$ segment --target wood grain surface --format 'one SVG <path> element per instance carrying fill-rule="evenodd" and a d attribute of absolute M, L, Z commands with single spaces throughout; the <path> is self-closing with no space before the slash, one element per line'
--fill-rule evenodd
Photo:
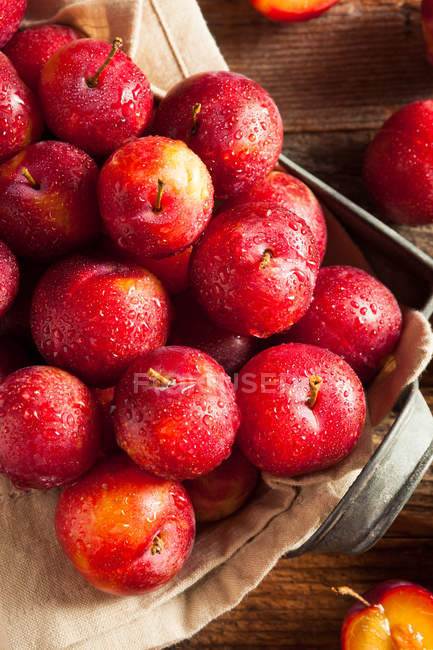
<path fill-rule="evenodd" d="M 425 59 L 420 19 L 420 3 L 413 0 L 343 0 L 320 18 L 310 22 L 288 25 L 272 23 L 255 11 L 247 0 L 199 0 L 202 11 L 231 68 L 255 79 L 267 88 L 279 105 L 285 124 L 285 154 L 361 204 L 371 209 L 361 178 L 362 163 L 365 149 L 375 131 L 392 112 L 405 103 L 433 95 L 433 70 Z M 377 581 L 395 577 L 410 579 L 433 589 L 433 470 L 427 475 L 384 539 L 373 549 L 360 556 L 309 554 L 293 559 L 282 559 L 261 585 L 234 610 L 216 620 L 190 641 L 179 644 L 176 648 L 227 649 L 284 648 L 288 650 L 336 650 L 339 646 L 339 633 L 342 619 L 349 604 L 331 593 L 329 585 L 349 584 L 362 592 Z M 433 256 L 433 227 L 413 229 L 402 227 L 402 233 Z M 422 378 L 423 393 L 433 408 L 433 373 L 432 369 Z"/>

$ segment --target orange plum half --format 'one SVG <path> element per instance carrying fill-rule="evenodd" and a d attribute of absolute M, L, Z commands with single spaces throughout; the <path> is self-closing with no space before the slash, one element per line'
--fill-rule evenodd
<path fill-rule="evenodd" d="M 408 582 L 394 580 L 381 583 L 365 595 L 365 600 L 372 604 L 368 607 L 359 602 L 349 612 L 343 625 L 341 639 L 342 650 L 427 650 L 433 647 L 433 594 L 422 587 Z"/>
<path fill-rule="evenodd" d="M 319 16 L 335 4 L 339 0 L 250 0 L 253 6 L 264 15 L 273 20 L 279 22 L 294 22 L 310 20 Z"/>

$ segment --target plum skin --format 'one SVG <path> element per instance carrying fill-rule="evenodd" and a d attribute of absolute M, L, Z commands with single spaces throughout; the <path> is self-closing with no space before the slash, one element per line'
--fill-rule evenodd
<path fill-rule="evenodd" d="M 283 0 L 250 0 L 251 4 L 264 15 L 277 22 L 285 22 L 287 23 L 305 21 L 318 17 L 339 1 L 337 0 L 311 0 L 308 2 L 299 3 L 295 1 Z M 300 7 L 295 6 L 300 3 Z"/>
<path fill-rule="evenodd" d="M 105 388 L 115 385 L 134 358 L 147 351 L 164 344 L 167 338 L 171 316 L 171 307 L 168 295 L 160 283 L 151 273 L 136 265 L 80 256 L 73 256 L 52 266 L 41 279 L 32 298 L 31 325 L 34 341 L 45 360 L 75 373 L 91 386 Z"/>
<path fill-rule="evenodd" d="M 175 297 L 173 301 L 175 316 L 168 340 L 168 345 L 180 345 L 198 349 L 212 357 L 223 367 L 227 374 L 231 376 L 238 371 L 258 350 L 258 343 L 255 337 L 237 335 L 216 325 L 209 320 L 195 299 L 191 291 L 188 291 Z"/>
<path fill-rule="evenodd" d="M 364 178 L 366 186 L 372 198 L 387 219 L 394 222 L 413 226 L 427 224 L 433 222 L 433 155 L 432 151 L 433 139 L 433 100 L 420 100 L 407 105 L 399 110 L 390 117 L 378 132 L 368 148 L 364 163 Z"/>
<path fill-rule="evenodd" d="M 0 0 L 0 13 L 1 19 L 0 26 L 0 48 L 4 47 L 18 29 L 21 22 L 24 16 L 27 4 L 27 0 Z"/>
<path fill-rule="evenodd" d="M 402 315 L 399 305 L 390 290 L 378 280 L 363 270 L 346 266 L 333 266 L 320 269 L 310 308 L 302 319 L 281 336 L 282 341 L 315 344 L 328 349 L 342 357 L 355 371 L 364 383 L 368 383 L 378 372 L 387 358 L 394 350 L 399 340 L 402 326 Z"/>
<path fill-rule="evenodd" d="M 248 362 L 238 376 L 237 400 L 241 413 L 241 425 L 236 440 L 241 450 L 252 463 L 261 469 L 277 475 L 289 477 L 325 469 L 342 460 L 354 447 L 362 431 L 366 413 L 365 397 L 360 381 L 350 366 L 342 359 L 331 352 L 316 346 L 294 343 L 272 347 L 263 351 Z M 320 378 L 322 382 L 317 395 L 317 401 L 312 408 L 308 403 L 311 393 L 310 378 Z"/>
<path fill-rule="evenodd" d="M 310 229 L 316 241 L 320 260 L 322 262 L 327 247 L 327 227 L 323 211 L 317 199 L 308 186 L 298 179 L 282 171 L 272 171 L 265 179 L 257 183 L 246 191 L 236 195 L 223 205 L 223 210 L 245 203 L 258 202 L 275 203 L 291 211 L 304 220 Z"/>
<path fill-rule="evenodd" d="M 38 141 L 42 135 L 43 125 L 42 117 L 38 102 L 32 91 L 23 83 L 9 59 L 0 51 L 0 91 L 2 98 L 2 108 L 0 108 L 0 164 L 33 142 Z"/>
<path fill-rule="evenodd" d="M 283 128 L 281 116 L 272 98 L 259 84 L 237 73 L 226 71 L 197 73 L 173 87 L 159 105 L 152 128 L 153 132 L 170 138 L 183 140 L 205 163 L 210 172 L 217 198 L 225 199 L 243 190 L 264 178 L 274 167 L 280 154 L 283 140 Z M 193 123 L 192 111 L 195 106 L 200 106 L 196 124 Z"/>
<path fill-rule="evenodd" d="M 161 282 L 170 295 L 174 295 L 186 291 L 189 286 L 189 263 L 193 248 L 191 246 L 168 257 L 158 259 L 150 258 L 141 260 L 141 265 L 153 273 Z"/>
<path fill-rule="evenodd" d="M 197 522 L 212 522 L 221 520 L 233 514 L 243 506 L 256 486 L 259 476 L 259 471 L 246 458 L 235 445 L 230 456 L 211 472 L 195 479 L 185 481 L 184 485 L 191 499 Z"/>
<path fill-rule="evenodd" d="M 12 62 L 21 78 L 34 92 L 38 92 L 38 85 L 43 66 L 54 53 L 61 47 L 82 36 L 78 31 L 66 25 L 45 24 L 27 28 L 16 33 L 4 48 L 4 52 Z"/>
<path fill-rule="evenodd" d="M 0 384 L 0 470 L 19 488 L 47 489 L 73 481 L 89 469 L 95 461 L 100 450 L 100 428 L 99 415 L 96 404 L 90 391 L 79 379 L 60 369 L 46 366 L 33 366 L 15 371 Z"/>
<path fill-rule="evenodd" d="M 136 359 L 118 383 L 116 390 L 114 419 L 118 444 L 140 467 L 162 477 L 182 480 L 199 476 L 211 471 L 230 455 L 239 423 L 239 410 L 236 403 L 233 385 L 221 366 L 206 354 L 195 349 L 179 346 L 169 346 L 156 349 Z M 166 384 L 161 383 L 155 376 L 155 372 L 166 379 Z"/>
<path fill-rule="evenodd" d="M 67 143 L 55 141 L 43 141 L 29 146 L 9 160 L 0 165 L 0 191 L 3 198 L 0 207 L 0 235 L 20 257 L 46 262 L 51 261 L 88 245 L 100 230 L 100 219 L 98 209 L 96 188 L 99 171 L 95 162 L 83 151 Z M 37 184 L 36 189 L 23 175 L 23 169 L 27 169 Z"/>
<path fill-rule="evenodd" d="M 132 255 L 136 261 L 141 262 L 147 258 L 163 258 L 175 254 L 191 245 L 200 235 L 208 223 L 212 215 L 214 191 L 208 170 L 199 157 L 182 142 L 162 137 L 149 136 L 128 142 L 115 152 L 104 165 L 99 176 L 98 187 L 99 204 L 106 231 L 119 248 Z M 157 210 L 159 181 L 163 183 L 162 194 Z"/>
<path fill-rule="evenodd" d="M 55 518 L 56 537 L 66 555 L 86 580 L 99 589 L 115 595 L 134 595 L 146 593 L 164 585 L 178 574 L 191 553 L 195 534 L 195 520 L 191 502 L 183 486 L 178 482 L 159 478 L 140 469 L 122 453 L 101 462 L 80 480 L 63 491 L 58 502 Z"/>
<path fill-rule="evenodd" d="M 123 52 L 118 51 L 111 62 L 100 76 L 96 88 L 89 87 L 87 83 L 106 60 L 112 49 L 110 44 L 98 39 L 82 38 L 65 45 L 53 54 L 43 68 L 39 83 L 39 94 L 45 118 L 50 129 L 60 140 L 67 141 L 79 147 L 91 155 L 100 156 L 109 155 L 130 138 L 141 135 L 150 120 L 153 106 L 153 98 L 149 83 L 143 72 Z"/>
<path fill-rule="evenodd" d="M 19 287 L 19 276 L 20 278 L 18 263 L 14 255 L 7 245 L 2 241 L 0 241 L 0 276 L 1 280 L 0 285 L 0 318 L 4 315 L 12 305 L 17 295 Z"/>
<path fill-rule="evenodd" d="M 195 247 L 191 257 L 190 268 L 191 285 L 197 300 L 211 321 L 223 328 L 240 335 L 252 335 L 263 339 L 284 330 L 302 317 L 310 305 L 319 267 L 319 259 L 315 240 L 305 221 L 287 210 L 274 204 L 260 203 L 247 203 L 221 212 L 212 220 L 202 238 Z"/>

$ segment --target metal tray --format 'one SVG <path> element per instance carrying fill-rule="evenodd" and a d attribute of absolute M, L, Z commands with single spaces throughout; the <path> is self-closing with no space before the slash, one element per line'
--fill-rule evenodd
<path fill-rule="evenodd" d="M 398 399 L 396 420 L 362 471 L 341 500 L 315 533 L 301 546 L 286 555 L 290 557 L 307 552 L 334 552 L 353 554 L 364 552 L 373 546 L 385 533 L 409 499 L 433 460 L 433 416 L 419 389 L 418 382 L 413 382 Z M 428 319 L 433 314 L 433 259 L 381 221 L 287 158 L 282 155 L 279 162 L 284 169 L 306 183 L 340 221 L 363 251 L 378 277 L 391 288 L 401 303 L 422 311 Z"/>

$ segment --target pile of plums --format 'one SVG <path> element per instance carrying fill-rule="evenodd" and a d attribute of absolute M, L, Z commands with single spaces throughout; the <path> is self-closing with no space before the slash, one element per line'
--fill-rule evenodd
<path fill-rule="evenodd" d="M 54 522 L 60 546 L 84 577 L 96 587 L 114 594 L 139 594 L 161 586 L 178 574 L 192 550 L 196 520 L 209 523 L 230 515 L 244 504 L 257 484 L 260 469 L 286 478 L 324 469 L 342 460 L 353 449 L 363 428 L 366 409 L 363 387 L 378 373 L 398 342 L 402 312 L 389 290 L 365 271 L 345 266 L 320 267 L 326 248 L 326 225 L 320 205 L 310 190 L 297 179 L 274 169 L 281 150 L 283 131 L 279 110 L 265 90 L 245 76 L 225 71 L 201 73 L 176 85 L 158 105 L 145 75 L 123 52 L 120 37 L 111 44 L 83 37 L 71 28 L 55 25 L 36 26 L 15 34 L 25 3 L 17 1 L 0 33 L 0 83 L 2 91 L 0 145 L 0 469 L 19 489 L 63 487 Z"/>

